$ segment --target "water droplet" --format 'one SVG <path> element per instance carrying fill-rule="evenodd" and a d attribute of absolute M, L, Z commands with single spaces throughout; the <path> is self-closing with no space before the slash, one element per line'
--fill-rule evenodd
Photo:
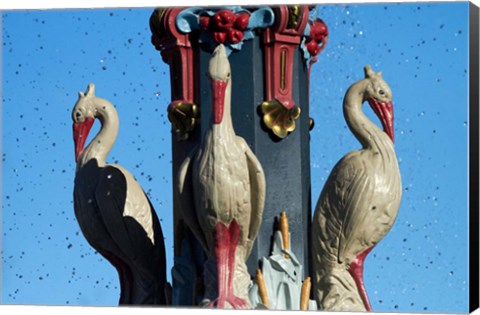
<path fill-rule="evenodd" d="M 92 199 L 88 199 L 88 203 L 90 204 L 94 201 Z"/>

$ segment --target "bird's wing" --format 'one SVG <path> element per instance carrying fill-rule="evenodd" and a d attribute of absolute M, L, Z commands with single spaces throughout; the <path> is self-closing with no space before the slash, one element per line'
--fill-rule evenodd
<path fill-rule="evenodd" d="M 174 198 L 176 199 L 176 203 L 180 205 L 181 216 L 194 235 L 206 251 L 208 251 L 208 247 L 201 227 L 199 224 L 195 208 L 193 189 L 192 176 L 193 157 L 194 157 L 197 150 L 193 150 L 186 157 L 179 169 L 178 178 L 178 183 L 176 188 L 174 191 Z"/>
<path fill-rule="evenodd" d="M 127 181 L 122 171 L 113 166 L 107 166 L 102 169 L 99 179 L 95 195 L 98 206 L 107 230 L 120 249 L 131 259 L 135 259 L 144 252 L 150 251 L 153 245 L 144 228 L 135 217 L 129 215 L 125 215 L 126 209 L 127 187 Z"/>
<path fill-rule="evenodd" d="M 163 232 L 158 218 L 152 204 L 146 195 L 145 196 L 147 199 L 151 209 L 152 213 L 152 221 L 154 233 L 154 238 L 155 242 L 154 244 L 153 253 L 147 252 L 144 257 L 146 261 L 143 263 L 149 266 L 149 272 L 150 270 L 156 279 L 150 279 L 157 281 L 157 285 L 161 287 L 158 290 L 159 293 L 154 303 L 156 304 L 165 305 L 167 304 L 167 300 L 165 290 L 167 282 L 167 278 L 166 274 L 167 270 L 166 263 L 166 255 L 164 239 Z"/>
<path fill-rule="evenodd" d="M 367 174 L 367 166 L 361 158 L 356 153 L 339 165 L 339 170 L 335 179 L 339 210 L 340 220 L 342 223 L 341 230 L 339 234 L 338 255 L 339 262 L 343 262 L 347 255 L 362 248 L 365 249 L 370 244 L 366 244 L 364 236 L 367 230 L 372 227 L 368 223 L 368 218 L 371 212 L 370 205 L 372 201 L 374 190 L 374 182 Z"/>
<path fill-rule="evenodd" d="M 97 177 L 100 171 L 96 160 L 92 159 L 83 166 L 76 174 L 74 186 L 74 209 L 76 218 L 83 234 L 90 245 L 101 254 L 117 268 L 123 265 L 122 261 L 126 258 L 123 253 L 112 239 L 98 210 L 98 205 L 94 199 L 95 189 L 90 183 L 97 182 Z"/>
<path fill-rule="evenodd" d="M 260 163 L 243 138 L 240 138 L 243 143 L 245 150 L 250 182 L 250 191 L 251 213 L 249 231 L 248 238 L 250 242 L 248 245 L 246 253 L 248 258 L 251 249 L 256 238 L 262 221 L 263 212 L 264 208 L 266 191 L 266 183 L 263 169 Z"/>
<path fill-rule="evenodd" d="M 163 253 L 164 258 L 165 256 L 165 252 L 164 237 L 162 228 L 153 206 L 147 196 L 145 195 L 149 203 L 150 208 L 152 213 L 152 224 L 154 232 L 155 247 L 156 247 L 160 254 Z"/>

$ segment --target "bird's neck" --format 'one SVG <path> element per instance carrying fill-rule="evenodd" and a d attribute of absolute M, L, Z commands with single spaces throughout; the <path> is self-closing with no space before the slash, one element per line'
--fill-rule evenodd
<path fill-rule="evenodd" d="M 80 167 L 92 159 L 96 159 L 100 167 L 105 165 L 105 160 L 113 145 L 117 136 L 119 127 L 119 119 L 116 110 L 110 102 L 104 99 L 96 98 L 94 103 L 96 113 L 95 117 L 99 119 L 101 123 L 101 129 L 84 150 L 79 159 L 77 165 Z"/>
<path fill-rule="evenodd" d="M 362 145 L 364 150 L 372 149 L 389 152 L 393 150 L 393 143 L 386 133 L 370 120 L 363 112 L 362 108 L 364 101 L 364 92 L 368 83 L 368 80 L 363 80 L 351 86 L 347 92 L 344 100 L 343 109 L 346 121 L 349 128 L 357 139 Z"/>

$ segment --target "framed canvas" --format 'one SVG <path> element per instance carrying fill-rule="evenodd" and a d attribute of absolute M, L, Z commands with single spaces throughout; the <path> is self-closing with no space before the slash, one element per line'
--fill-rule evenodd
<path fill-rule="evenodd" d="M 246 304 L 223 301 L 221 306 L 254 309 L 393 312 L 398 313 L 470 313 L 479 306 L 479 141 L 479 7 L 473 3 L 465 1 L 435 2 L 302 3 L 189 5 L 184 7 L 126 6 L 50 9 L 2 9 L 1 84 L 2 167 L 1 196 L 1 264 L 0 308 L 14 305 L 85 306 L 151 305 L 171 308 L 219 306 L 216 295 L 248 278 L 243 290 Z M 99 104 L 91 115 L 98 119 L 79 147 L 79 122 L 84 123 L 88 110 L 79 104 L 92 95 L 102 98 L 119 116 L 118 136 L 109 138 L 111 150 L 105 149 L 104 163 L 123 166 L 118 173 L 126 182 L 105 186 L 105 194 L 121 191 L 123 200 L 112 208 L 81 217 L 92 202 L 86 191 L 98 193 L 101 173 L 89 173 L 80 180 L 80 173 L 88 161 L 84 150 L 108 123 Z M 381 81 L 384 112 L 357 95 L 363 121 L 355 128 L 355 114 L 349 110 L 355 83 L 374 78 Z M 149 268 L 161 268 L 166 278 L 161 287 L 162 299 L 151 298 L 151 281 L 134 287 L 134 276 L 122 278 L 123 254 L 136 263 L 125 268 L 148 273 Z M 230 140 L 207 140 L 210 132 L 224 121 L 230 121 Z M 376 126 L 390 153 L 371 147 L 378 135 L 361 132 L 368 122 Z M 243 221 L 241 212 L 217 210 L 230 199 L 233 204 L 248 203 L 249 220 Z M 345 156 L 356 149 L 362 156 L 379 155 L 388 163 L 373 157 L 343 167 Z M 89 234 L 101 228 L 115 243 L 121 255 Z M 220 75 L 228 63 L 230 86 L 218 91 L 214 85 Z M 225 257 L 243 254 L 242 269 L 231 269 Z M 202 153 L 211 151 L 213 167 L 202 169 Z M 333 263 L 346 275 L 323 280 L 334 268 Z M 149 241 L 164 246 L 163 256 L 157 257 Z M 142 188 L 148 201 L 137 207 L 127 205 L 142 197 Z M 217 113 L 218 98 L 232 106 Z M 225 280 L 226 286 L 221 286 L 220 268 L 226 268 Z M 221 45 L 224 59 L 213 67 Z M 131 191 L 133 181 L 138 182 L 138 196 Z M 378 86 L 369 82 L 360 93 Z M 245 161 L 231 168 L 240 154 Z M 95 155 L 98 169 L 107 167 Z M 94 205 L 101 209 L 104 200 L 95 199 Z M 362 173 L 361 181 L 348 175 Z M 117 241 L 129 233 L 129 241 Z M 212 210 L 216 221 L 209 223 Z M 140 260 L 155 267 L 141 266 Z"/>

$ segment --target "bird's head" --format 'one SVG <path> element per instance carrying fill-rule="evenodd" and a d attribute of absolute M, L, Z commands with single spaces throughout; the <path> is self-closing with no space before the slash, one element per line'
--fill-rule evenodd
<path fill-rule="evenodd" d="M 225 98 L 225 92 L 229 82 L 231 79 L 231 70 L 226 51 L 224 45 L 220 43 L 216 48 L 212 54 L 211 59 L 210 57 L 208 72 L 211 83 L 212 94 L 213 100 L 213 104 L 214 124 L 220 124 L 223 118 Z"/>
<path fill-rule="evenodd" d="M 96 110 L 94 106 L 93 101 L 95 90 L 95 84 L 90 83 L 87 88 L 87 93 L 79 92 L 79 98 L 74 107 L 72 113 L 73 127 L 73 131 L 75 147 L 75 157 L 77 161 L 84 148 L 85 142 L 95 120 Z"/>
<path fill-rule="evenodd" d="M 367 100 L 372 109 L 379 118 L 382 124 L 385 134 L 386 132 L 393 142 L 394 140 L 394 127 L 393 125 L 394 117 L 392 101 L 392 93 L 390 88 L 383 78 L 381 72 L 375 73 L 368 65 L 364 67 L 365 77 L 368 82 L 364 95 L 364 100 Z"/>

